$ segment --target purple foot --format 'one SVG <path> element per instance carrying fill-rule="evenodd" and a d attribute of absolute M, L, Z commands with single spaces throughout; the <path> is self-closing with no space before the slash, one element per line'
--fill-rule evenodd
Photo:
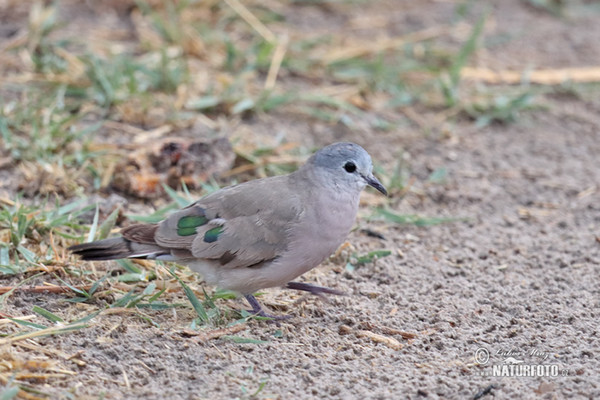
<path fill-rule="evenodd" d="M 254 315 L 261 316 L 259 317 L 269 318 L 276 321 L 286 320 L 293 317 L 291 315 L 281 316 L 274 315 L 266 313 L 262 308 L 260 304 L 257 300 L 253 295 L 246 295 L 244 296 L 252 308 L 249 312 Z"/>
<path fill-rule="evenodd" d="M 290 282 L 287 284 L 287 288 L 297 290 L 306 291 L 318 296 L 322 298 L 322 299 L 326 299 L 324 294 L 341 295 L 346 295 L 343 292 L 333 289 L 325 287 L 313 285 L 311 284 L 299 282 Z"/>

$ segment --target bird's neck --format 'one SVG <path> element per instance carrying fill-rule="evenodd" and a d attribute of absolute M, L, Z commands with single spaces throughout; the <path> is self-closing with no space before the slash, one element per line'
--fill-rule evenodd
<path fill-rule="evenodd" d="M 293 176 L 292 181 L 298 187 L 302 187 L 306 188 L 306 199 L 312 203 L 324 202 L 330 207 L 344 210 L 350 213 L 354 216 L 358 208 L 360 194 L 360 190 L 347 186 L 347 183 L 340 180 L 331 174 L 324 174 L 312 168 L 301 168 L 292 174 Z"/>

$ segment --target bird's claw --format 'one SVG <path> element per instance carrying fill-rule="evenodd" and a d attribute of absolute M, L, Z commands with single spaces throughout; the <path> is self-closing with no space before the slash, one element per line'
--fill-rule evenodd
<path fill-rule="evenodd" d="M 249 304 L 251 305 L 252 309 L 247 311 L 252 315 L 264 318 L 268 318 L 275 322 L 280 322 L 278 321 L 287 320 L 293 317 L 290 315 L 282 315 L 284 316 L 270 314 L 264 311 L 257 299 L 252 295 L 246 295 L 245 297 Z"/>

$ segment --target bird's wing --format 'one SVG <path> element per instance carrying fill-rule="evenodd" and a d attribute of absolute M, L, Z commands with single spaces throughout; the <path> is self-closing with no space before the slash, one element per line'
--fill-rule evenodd
<path fill-rule="evenodd" d="M 269 178 L 235 186 L 218 191 L 175 213 L 159 224 L 154 235 L 155 243 L 164 248 L 171 249 L 173 254 L 184 254 L 189 252 L 194 258 L 218 260 L 224 268 L 249 267 L 271 260 L 281 255 L 287 247 L 289 238 L 289 230 L 300 217 L 303 211 L 302 196 L 292 191 L 287 177 Z"/>

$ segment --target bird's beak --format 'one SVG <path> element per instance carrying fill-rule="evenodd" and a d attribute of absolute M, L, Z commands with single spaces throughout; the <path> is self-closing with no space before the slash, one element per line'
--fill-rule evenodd
<path fill-rule="evenodd" d="M 369 186 L 373 187 L 374 188 L 386 196 L 388 196 L 388 193 L 386 189 L 383 185 L 374 175 L 371 174 L 367 176 L 362 176 L 365 180 Z"/>

